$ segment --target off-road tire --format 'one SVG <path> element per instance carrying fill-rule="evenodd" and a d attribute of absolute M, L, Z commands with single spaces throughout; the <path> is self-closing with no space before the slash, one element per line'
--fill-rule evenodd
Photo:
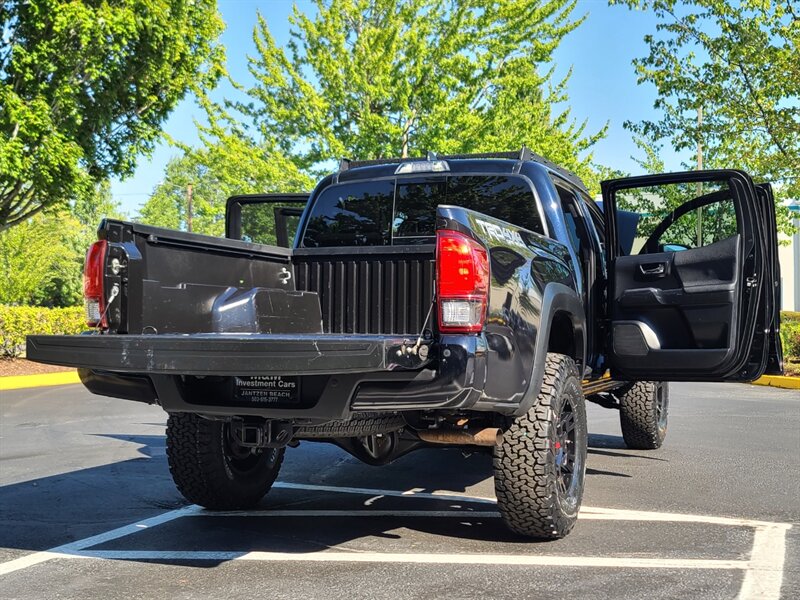
<path fill-rule="evenodd" d="M 587 445 L 586 408 L 578 370 L 573 359 L 564 355 L 549 353 L 547 357 L 543 382 L 537 401 L 527 414 L 515 419 L 504 432 L 502 444 L 495 448 L 493 464 L 496 494 L 501 515 L 508 528 L 519 534 L 540 539 L 556 539 L 564 537 L 574 526 L 579 512 L 584 486 Z M 574 462 L 569 486 L 565 494 L 559 483 L 559 460 L 558 427 L 566 404 L 574 420 Z"/>
<path fill-rule="evenodd" d="M 190 413 L 170 413 L 167 425 L 166 448 L 170 472 L 179 491 L 188 501 L 213 510 L 234 510 L 250 508 L 256 505 L 270 489 L 276 478 L 283 460 L 284 449 L 273 449 L 269 448 L 253 451 L 248 456 L 246 449 L 232 450 L 226 422 L 209 420 Z"/>
<path fill-rule="evenodd" d="M 656 449 L 661 447 L 667 432 L 668 398 L 668 384 L 659 382 L 637 382 L 620 397 L 620 421 L 623 438 L 628 448 L 641 450 Z"/>

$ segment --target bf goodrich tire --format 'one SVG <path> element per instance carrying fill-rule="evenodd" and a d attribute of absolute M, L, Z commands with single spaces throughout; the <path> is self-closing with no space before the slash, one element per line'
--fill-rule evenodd
<path fill-rule="evenodd" d="M 239 446 L 229 434 L 229 426 L 225 422 L 208 420 L 190 413 L 174 413 L 168 418 L 166 448 L 170 472 L 179 491 L 190 502 L 215 510 L 233 510 L 250 508 L 256 505 L 270 489 L 278 474 L 284 455 L 284 449 L 252 449 Z"/>
<path fill-rule="evenodd" d="M 541 539 L 555 539 L 563 537 L 571 530 L 576 522 L 583 494 L 587 446 L 587 432 L 585 403 L 577 367 L 571 358 L 558 354 L 548 354 L 542 388 L 537 401 L 527 414 L 515 419 L 504 433 L 502 444 L 496 447 L 493 461 L 496 494 L 501 515 L 507 526 L 518 534 Z"/>
<path fill-rule="evenodd" d="M 620 398 L 620 419 L 623 438 L 628 448 L 645 450 L 660 448 L 666 436 L 667 428 L 669 396 L 668 391 L 668 384 L 659 382 L 637 382 L 624 394 Z"/>

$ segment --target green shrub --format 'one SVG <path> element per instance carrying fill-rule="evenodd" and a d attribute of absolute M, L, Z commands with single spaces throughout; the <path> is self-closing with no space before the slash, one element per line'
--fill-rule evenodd
<path fill-rule="evenodd" d="M 0 357 L 10 358 L 19 356 L 24 352 L 26 336 L 33 334 L 78 334 L 86 329 L 84 307 L 52 308 L 0 305 Z"/>
<path fill-rule="evenodd" d="M 781 334 L 784 356 L 788 359 L 796 361 L 800 361 L 800 318 L 786 317 L 793 314 L 800 316 L 800 313 L 782 313 Z"/>

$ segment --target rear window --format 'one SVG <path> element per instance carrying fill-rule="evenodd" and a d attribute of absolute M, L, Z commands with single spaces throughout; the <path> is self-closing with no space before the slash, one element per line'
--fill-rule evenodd
<path fill-rule="evenodd" d="M 309 247 L 356 246 L 376 246 L 391 244 L 389 226 L 392 210 L 394 191 L 394 180 L 360 182 L 333 186 L 324 190 L 315 202 L 304 234 L 303 245 Z"/>
<path fill-rule="evenodd" d="M 308 247 L 379 245 L 430 243 L 435 233 L 436 206 L 442 204 L 458 206 L 479 212 L 538 233 L 543 232 L 533 193 L 527 181 L 519 176 L 450 176 L 348 183 L 327 188 L 320 195 L 312 208 L 302 245 Z"/>

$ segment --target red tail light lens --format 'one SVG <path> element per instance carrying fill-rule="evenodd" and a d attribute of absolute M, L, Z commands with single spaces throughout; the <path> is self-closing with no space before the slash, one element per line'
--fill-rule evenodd
<path fill-rule="evenodd" d="M 485 322 L 489 282 L 489 265 L 487 251 L 480 243 L 465 235 L 451 230 L 438 230 L 437 234 L 436 275 L 438 302 L 439 330 L 452 333 L 472 333 L 482 331 Z"/>
<path fill-rule="evenodd" d="M 87 323 L 89 327 L 107 326 L 106 319 L 104 315 L 105 308 L 104 287 L 105 260 L 107 248 L 107 240 L 100 240 L 91 245 L 87 253 L 84 268 L 84 295 Z"/>

